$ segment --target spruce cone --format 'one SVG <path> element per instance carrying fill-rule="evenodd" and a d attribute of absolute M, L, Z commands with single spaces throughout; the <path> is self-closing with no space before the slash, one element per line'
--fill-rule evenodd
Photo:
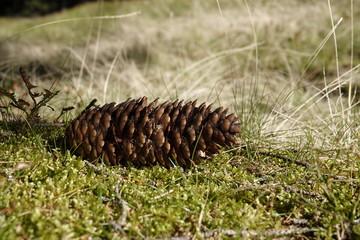
<path fill-rule="evenodd" d="M 234 114 L 227 115 L 227 109 L 220 107 L 211 112 L 212 104 L 208 106 L 204 103 L 196 107 L 196 101 L 190 101 L 183 105 L 183 101 L 167 102 L 158 105 L 156 100 L 147 105 L 147 98 L 143 97 L 137 100 L 131 99 L 117 105 L 112 103 L 99 107 L 85 109 L 66 129 L 66 136 L 69 144 L 75 149 L 76 153 L 96 162 L 100 156 L 105 163 L 114 165 L 130 163 L 136 165 L 152 165 L 157 163 L 170 168 L 176 162 L 183 167 L 198 163 L 201 158 L 220 152 L 219 146 L 233 146 L 236 142 L 235 136 L 240 133 L 241 127 Z"/>

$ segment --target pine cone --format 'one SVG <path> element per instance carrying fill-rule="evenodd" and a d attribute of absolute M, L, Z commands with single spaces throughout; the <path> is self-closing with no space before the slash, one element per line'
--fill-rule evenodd
<path fill-rule="evenodd" d="M 227 114 L 228 109 L 220 107 L 211 112 L 212 104 L 208 106 L 204 103 L 196 107 L 196 101 L 190 101 L 183 105 L 183 101 L 167 102 L 157 105 L 157 99 L 147 106 L 147 98 L 143 97 L 137 100 L 131 99 L 117 105 L 113 103 L 107 104 L 101 107 L 97 106 L 93 109 L 87 108 L 74 120 L 70 124 L 66 130 L 66 136 L 69 144 L 74 148 L 76 153 L 92 161 L 97 161 L 101 156 L 105 163 L 113 165 L 123 164 L 146 165 L 160 164 L 170 168 L 176 162 L 182 166 L 189 166 L 199 162 L 202 158 L 220 152 L 219 146 L 233 146 L 236 142 L 235 136 L 239 134 L 241 129 L 241 124 L 237 123 L 237 117 L 233 114 Z"/>

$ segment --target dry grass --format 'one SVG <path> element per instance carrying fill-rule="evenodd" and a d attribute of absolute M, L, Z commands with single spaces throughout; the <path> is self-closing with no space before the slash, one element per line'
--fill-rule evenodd
<path fill-rule="evenodd" d="M 354 117 L 353 107 L 360 98 L 340 98 L 338 88 L 347 89 L 351 82 L 353 94 L 358 82 L 356 60 L 352 59 L 348 51 L 356 49 L 351 44 L 351 31 L 358 40 L 357 29 L 350 24 L 352 16 L 348 7 L 336 3 L 330 4 L 331 14 L 328 1 L 307 1 L 302 3 L 283 1 L 270 2 L 266 1 L 247 2 L 237 1 L 222 2 L 218 1 L 210 2 L 195 0 L 184 3 L 173 1 L 122 3 L 101 2 L 85 6 L 43 19 L 11 21 L 12 31 L 4 30 L 1 34 L 3 40 L 19 31 L 18 35 L 3 41 L 1 51 L 4 57 L 2 61 L 3 78 L 7 79 L 18 65 L 25 64 L 34 72 L 33 77 L 40 81 L 57 79 L 59 72 L 62 76 L 56 86 L 69 96 L 78 96 L 78 100 L 71 97 L 66 103 L 73 104 L 81 99 L 87 101 L 95 96 L 102 102 L 121 101 L 129 97 L 147 96 L 166 100 L 178 98 L 197 99 L 227 106 L 246 114 L 247 104 L 261 101 L 266 114 L 263 126 L 266 133 L 287 130 L 292 137 L 292 129 L 302 129 L 306 126 L 319 125 L 327 126 L 331 134 L 338 135 L 337 122 L 341 121 L 341 127 L 349 124 L 337 118 L 350 120 L 344 116 Z M 139 11 L 142 13 L 128 18 L 103 19 L 90 17 L 111 15 L 118 16 Z M 352 12 L 355 17 L 359 16 L 359 8 L 355 5 Z M 333 28 L 339 19 L 343 19 L 334 32 Z M 333 39 L 335 31 L 337 38 Z"/>

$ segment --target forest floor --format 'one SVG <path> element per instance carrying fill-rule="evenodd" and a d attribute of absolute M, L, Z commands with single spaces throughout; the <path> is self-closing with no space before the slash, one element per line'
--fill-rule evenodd
<path fill-rule="evenodd" d="M 78 114 L 95 97 L 101 103 L 123 101 L 130 97 L 148 96 L 150 100 L 159 97 L 162 101 L 179 99 L 194 100 L 228 108 L 238 116 L 244 128 L 239 138 L 241 146 L 228 149 L 195 167 L 183 169 L 178 166 L 168 169 L 160 166 L 146 167 L 93 165 L 74 155 L 73 151 L 61 149 L 53 139 L 62 136 L 62 129 L 41 129 L 13 130 L 10 126 L 12 121 L 25 118 L 14 108 L 0 108 L 0 239 L 209 239 L 238 238 L 245 239 L 354 239 L 360 236 L 360 120 L 359 102 L 360 98 L 360 24 L 360 5 L 351 0 L 346 4 L 331 0 L 257 1 L 160 0 L 152 1 L 102 2 L 89 3 L 61 12 L 37 18 L 0 18 L 0 87 L 14 92 L 17 97 L 28 99 L 28 93 L 17 70 L 21 66 L 31 73 L 31 81 L 39 87 L 61 91 L 48 103 L 52 108 L 41 110 L 41 119 L 52 123 L 64 107 L 74 106 L 75 110 L 66 113 L 60 120 L 66 124 Z M 0 94 L 0 106 L 9 106 L 8 98 Z"/>

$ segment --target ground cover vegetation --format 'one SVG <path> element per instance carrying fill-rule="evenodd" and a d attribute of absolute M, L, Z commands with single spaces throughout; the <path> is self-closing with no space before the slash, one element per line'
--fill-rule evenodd
<path fill-rule="evenodd" d="M 63 12 L 35 18 L 0 18 L 0 43 L 0 94 L 0 239 L 112 239 L 116 238 L 185 239 L 229 238 L 256 239 L 356 239 L 360 236 L 359 178 L 360 150 L 359 99 L 360 27 L 356 23 L 360 17 L 360 5 L 354 1 L 306 0 L 253 1 L 163 0 L 162 1 L 98 2 L 88 3 Z M 94 165 L 73 154 L 74 150 L 65 148 L 62 124 L 66 124 L 85 108 L 94 97 L 101 103 L 125 101 L 128 97 L 137 98 L 144 96 L 165 100 L 186 99 L 226 106 L 238 116 L 243 126 L 239 146 L 227 149 L 194 167 L 184 169 L 178 166 L 168 169 L 161 166 L 146 167 Z M 28 84 L 23 79 L 30 75 L 32 94 L 43 90 L 44 104 L 35 111 Z M 25 125 L 40 120 L 42 124 Z M 18 107 L 27 109 L 27 115 Z M 21 65 L 23 75 L 17 71 Z M 61 111 L 73 107 L 72 111 Z"/>

